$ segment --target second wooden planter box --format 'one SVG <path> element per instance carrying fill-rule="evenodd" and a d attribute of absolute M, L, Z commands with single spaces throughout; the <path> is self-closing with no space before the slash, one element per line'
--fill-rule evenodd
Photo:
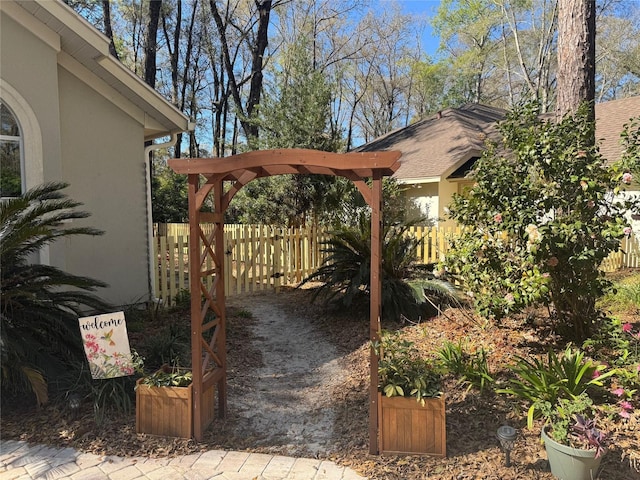
<path fill-rule="evenodd" d="M 136 384 L 136 432 L 157 435 L 187 438 L 193 437 L 193 390 L 192 385 L 184 387 L 150 386 L 141 383 L 143 379 L 139 379 Z M 204 424 L 209 425 L 213 418 L 215 395 L 215 385 L 205 389 L 203 396 L 203 406 Z"/>
<path fill-rule="evenodd" d="M 445 402 L 444 397 L 439 398 L 425 399 L 424 406 L 413 397 L 388 397 L 378 394 L 380 454 L 417 454 L 421 455 L 446 456 L 446 433 Z"/>

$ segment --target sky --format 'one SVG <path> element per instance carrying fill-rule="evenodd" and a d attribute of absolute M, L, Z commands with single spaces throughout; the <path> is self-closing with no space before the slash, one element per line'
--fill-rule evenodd
<path fill-rule="evenodd" d="M 435 56 L 439 45 L 439 39 L 432 31 L 428 20 L 434 16 L 440 3 L 440 0 L 378 0 L 382 3 L 391 3 L 394 1 L 399 4 L 404 13 L 424 17 L 423 25 L 424 29 L 422 40 L 422 46 L 425 52 L 432 57 Z"/>

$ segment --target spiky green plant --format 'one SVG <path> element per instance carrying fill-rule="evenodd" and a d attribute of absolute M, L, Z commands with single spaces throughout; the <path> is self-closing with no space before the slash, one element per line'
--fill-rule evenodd
<path fill-rule="evenodd" d="M 36 187 L 18 197 L 2 201 L 0 205 L 0 349 L 2 364 L 1 386 L 3 391 L 22 392 L 33 392 L 39 404 L 47 402 L 47 379 L 68 368 L 70 362 L 83 360 L 84 356 L 77 318 L 92 310 L 107 311 L 110 307 L 93 293 L 97 287 L 105 287 L 105 283 L 86 277 L 73 275 L 53 266 L 33 262 L 42 248 L 59 239 L 74 235 L 100 235 L 101 231 L 87 227 L 71 227 L 66 221 L 89 217 L 88 213 L 76 209 L 81 204 L 70 199 L 61 191 L 68 184 L 55 182 Z"/>
<path fill-rule="evenodd" d="M 314 299 L 320 295 L 328 301 L 339 300 L 346 306 L 351 306 L 359 296 L 368 295 L 370 291 L 370 257 L 371 253 L 370 238 L 370 221 L 368 215 L 360 215 L 357 226 L 342 226 L 330 233 L 330 237 L 323 242 L 323 250 L 327 255 L 325 263 L 315 272 L 305 279 L 303 283 L 315 281 L 321 282 L 320 286 L 316 289 Z M 425 291 L 433 289 L 444 295 L 449 290 L 435 281 L 429 282 L 420 282 L 418 287 L 414 284 L 416 249 L 420 239 L 407 233 L 413 222 L 405 222 L 392 225 L 384 225 L 382 233 L 382 304 L 383 316 L 388 319 L 399 319 L 401 315 L 412 319 L 420 316 L 424 307 Z"/>

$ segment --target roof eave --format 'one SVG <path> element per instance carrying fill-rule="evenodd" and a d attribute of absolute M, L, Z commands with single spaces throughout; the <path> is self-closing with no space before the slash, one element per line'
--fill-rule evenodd
<path fill-rule="evenodd" d="M 194 128 L 188 118 L 166 100 L 156 91 L 145 83 L 109 53 L 109 39 L 62 1 L 40 0 L 17 0 L 16 4 L 31 16 L 43 23 L 54 26 L 53 30 L 60 39 L 60 50 L 72 47 L 67 53 L 90 72 L 103 80 L 131 103 L 145 112 L 145 140 L 165 136 L 173 133 L 189 131 Z M 6 2 L 2 10 L 10 10 L 5 8 L 10 2 Z"/>
<path fill-rule="evenodd" d="M 151 136 L 156 137 L 178 132 L 184 132 L 194 128 L 188 118 L 175 107 L 168 102 L 155 90 L 145 83 L 140 80 L 137 76 L 111 55 L 105 55 L 95 59 L 96 63 L 107 73 L 112 76 L 122 85 L 128 89 L 148 107 L 143 109 L 147 112 L 146 118 L 158 121 L 158 115 L 164 118 L 158 123 L 164 126 L 164 131 L 155 131 L 151 122 L 145 122 L 145 136 L 147 136 L 147 128 L 150 129 Z"/>
<path fill-rule="evenodd" d="M 432 183 L 437 183 L 442 180 L 442 176 L 420 177 L 397 178 L 394 174 L 394 178 L 401 184 L 406 185 L 414 185 Z"/>

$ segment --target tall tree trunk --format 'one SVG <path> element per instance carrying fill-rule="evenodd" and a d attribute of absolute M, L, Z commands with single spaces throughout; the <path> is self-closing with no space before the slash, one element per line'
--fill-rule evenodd
<path fill-rule="evenodd" d="M 557 104 L 556 111 L 559 117 L 575 112 L 580 104 L 585 101 L 591 102 L 591 117 L 594 118 L 595 81 L 595 66 L 596 4 L 595 0 L 559 0 L 558 21 L 558 62 L 557 85 Z"/>
<path fill-rule="evenodd" d="M 110 0 L 102 0 L 103 16 L 103 22 L 105 35 L 109 38 L 109 50 L 111 55 L 118 59 L 119 59 L 115 46 L 113 35 L 111 19 L 110 4 Z"/>
<path fill-rule="evenodd" d="M 268 28 L 270 15 L 272 4 L 272 0 L 255 0 L 259 16 L 257 33 L 255 43 L 252 49 L 252 56 L 251 77 L 249 97 L 247 105 L 247 114 L 250 119 L 255 107 L 260 103 L 263 81 L 263 61 L 264 53 L 268 44 Z M 250 136 L 254 138 L 258 136 L 258 127 L 254 124 L 250 124 L 249 132 Z"/>
<path fill-rule="evenodd" d="M 232 97 L 241 116 L 239 120 L 247 140 L 258 136 L 258 127 L 247 121 L 260 101 L 263 81 L 263 65 L 264 55 L 268 42 L 268 26 L 272 4 L 272 0 L 254 0 L 258 11 L 258 26 L 254 42 L 250 47 L 252 58 L 249 94 L 245 106 L 242 102 L 240 91 L 241 82 L 236 78 L 236 74 L 229 50 L 229 43 L 227 39 L 227 26 L 229 22 L 229 18 L 222 19 L 215 0 L 210 0 L 210 6 L 218 31 L 225 68 L 227 72 L 228 83 Z"/>
<path fill-rule="evenodd" d="M 157 34 L 162 4 L 162 0 L 149 0 L 149 15 L 145 40 L 144 49 L 144 81 L 153 88 L 155 88 L 156 76 L 156 61 L 157 39 Z"/>

